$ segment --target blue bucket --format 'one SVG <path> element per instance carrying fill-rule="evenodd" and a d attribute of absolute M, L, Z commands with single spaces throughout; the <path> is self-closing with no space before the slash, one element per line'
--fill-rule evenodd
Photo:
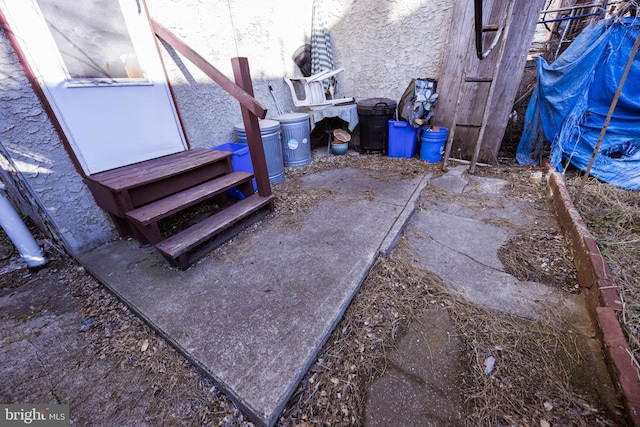
<path fill-rule="evenodd" d="M 429 162 L 437 162 L 441 161 L 443 156 L 445 143 L 446 143 L 448 135 L 448 128 L 441 127 L 439 130 L 423 129 L 421 137 L 421 143 L 420 158 Z"/>

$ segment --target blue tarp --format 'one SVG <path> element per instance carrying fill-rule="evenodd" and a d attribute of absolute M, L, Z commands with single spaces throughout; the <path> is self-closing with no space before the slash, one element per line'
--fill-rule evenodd
<path fill-rule="evenodd" d="M 550 163 L 561 172 L 563 162 L 569 162 L 583 171 L 587 169 L 634 44 L 640 33 L 640 21 L 628 19 L 616 22 L 605 20 L 587 26 L 566 51 L 551 64 L 539 57 L 537 65 L 537 83 L 532 94 L 525 118 L 525 128 L 517 150 L 517 159 L 520 164 L 539 163 L 544 142 L 551 145 Z M 636 55 L 590 174 L 603 181 L 626 189 L 640 190 L 640 55 Z"/>

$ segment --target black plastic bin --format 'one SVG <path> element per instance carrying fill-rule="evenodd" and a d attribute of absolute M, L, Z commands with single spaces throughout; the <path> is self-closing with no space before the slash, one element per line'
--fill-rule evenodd
<path fill-rule="evenodd" d="M 357 102 L 357 110 L 359 118 L 360 130 L 360 149 L 364 152 L 386 152 L 388 145 L 388 121 L 394 117 L 397 105 L 396 101 L 388 98 L 370 98 Z"/>

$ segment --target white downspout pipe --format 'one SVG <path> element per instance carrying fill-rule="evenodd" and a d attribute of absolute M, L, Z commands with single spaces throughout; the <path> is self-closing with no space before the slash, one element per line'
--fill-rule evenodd
<path fill-rule="evenodd" d="M 5 194 L 5 187 L 4 183 L 0 182 L 0 225 L 18 250 L 22 258 L 27 264 L 31 268 L 39 267 L 47 263 L 43 250 L 39 246 L 22 220 L 9 201 Z"/>

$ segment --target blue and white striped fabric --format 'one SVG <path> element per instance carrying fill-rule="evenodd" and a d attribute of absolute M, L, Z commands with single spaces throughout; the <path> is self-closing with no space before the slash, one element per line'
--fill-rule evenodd
<path fill-rule="evenodd" d="M 313 0 L 312 19 L 311 52 L 311 74 L 314 75 L 323 71 L 332 71 L 335 69 L 333 57 L 333 53 L 330 34 L 326 24 L 325 17 L 322 10 L 321 0 Z M 335 78 L 323 80 L 325 93 Z"/>

